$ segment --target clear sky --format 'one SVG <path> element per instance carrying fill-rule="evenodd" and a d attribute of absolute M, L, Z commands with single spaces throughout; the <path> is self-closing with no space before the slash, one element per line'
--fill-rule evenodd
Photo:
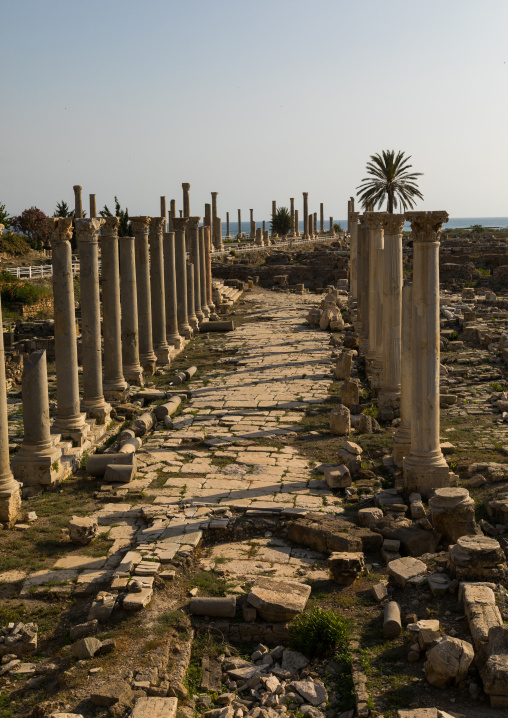
<path fill-rule="evenodd" d="M 3 0 L 0 9 L 1 43 L 0 200 L 13 215 L 34 204 L 51 215 L 59 199 L 73 204 L 72 184 L 82 184 L 85 209 L 89 193 L 96 193 L 99 209 L 105 202 L 112 208 L 115 193 L 132 214 L 158 214 L 160 194 L 182 206 L 181 182 L 191 182 L 191 213 L 202 215 L 211 191 L 218 191 L 218 215 L 235 221 L 239 207 L 245 221 L 252 206 L 256 219 L 269 219 L 272 199 L 287 207 L 292 196 L 301 212 L 303 191 L 309 191 L 309 209 L 316 212 L 324 201 L 326 217 L 345 218 L 347 200 L 363 177 L 368 156 L 384 149 L 400 149 L 412 155 L 413 170 L 424 172 L 419 184 L 425 198 L 416 209 L 445 209 L 453 217 L 508 216 L 508 0 L 140 0 Z"/>

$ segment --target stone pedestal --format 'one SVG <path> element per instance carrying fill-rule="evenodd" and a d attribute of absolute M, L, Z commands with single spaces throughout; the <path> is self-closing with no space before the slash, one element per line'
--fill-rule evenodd
<path fill-rule="evenodd" d="M 402 232 L 405 219 L 404 214 L 385 214 L 382 219 L 384 232 L 384 262 L 383 311 L 383 365 L 381 386 L 378 397 L 378 404 L 380 408 L 386 407 L 399 408 L 400 403 L 401 367 L 401 334 L 402 288 L 403 277 L 402 266 Z"/>
<path fill-rule="evenodd" d="M 357 279 L 358 275 L 358 223 L 359 213 L 357 212 L 351 215 L 349 220 L 350 228 L 350 251 L 349 276 L 350 296 L 353 301 L 357 301 L 358 297 L 358 283 Z M 330 221 L 330 234 L 334 236 L 333 223 L 333 219 L 331 216 Z"/>
<path fill-rule="evenodd" d="M 153 350 L 151 299 L 149 250 L 149 232 L 150 216 L 139 216 L 130 218 L 135 240 L 136 282 L 138 318 L 139 360 L 144 372 L 148 377 L 154 374 L 157 358 Z"/>
<path fill-rule="evenodd" d="M 110 404 L 106 402 L 103 392 L 102 373 L 102 354 L 100 301 L 98 255 L 98 238 L 100 227 L 104 220 L 94 219 L 80 219 L 75 221 L 76 235 L 80 260 L 80 290 L 83 380 L 83 397 L 81 405 L 82 410 L 89 416 L 96 419 L 98 424 L 105 424 L 109 422 L 111 410 Z"/>
<path fill-rule="evenodd" d="M 402 287 L 401 355 L 400 364 L 401 369 L 400 424 L 394 435 L 393 460 L 397 466 L 403 466 L 403 459 L 409 452 L 411 444 L 412 385 L 412 316 L 413 312 L 412 293 L 412 284 L 407 284 Z"/>
<path fill-rule="evenodd" d="M 370 261 L 370 237 L 368 228 L 364 222 L 362 215 L 357 231 L 357 321 L 356 326 L 359 336 L 359 350 L 364 356 L 368 350 L 369 324 L 369 301 L 370 297 L 369 292 Z"/>
<path fill-rule="evenodd" d="M 138 323 L 137 296 L 135 258 L 135 241 L 133 237 L 120 237 L 119 242 L 120 276 L 121 322 L 121 339 L 123 374 L 128 381 L 139 386 L 143 386 L 143 369 L 140 363 L 139 356 Z"/>
<path fill-rule="evenodd" d="M 194 216 L 189 218 L 189 220 L 186 231 L 186 237 L 187 245 L 190 256 L 190 262 L 194 265 L 193 280 L 193 298 L 194 314 L 197 319 L 198 326 L 204 319 L 204 315 L 201 309 L 201 266 L 199 232 L 199 223 L 201 218 L 198 216 Z"/>
<path fill-rule="evenodd" d="M 199 323 L 195 313 L 194 305 L 195 307 L 194 280 L 194 266 L 191 262 L 186 264 L 187 282 L 187 297 L 188 319 L 189 324 L 194 332 L 199 331 Z"/>
<path fill-rule="evenodd" d="M 210 314 L 210 310 L 208 306 L 206 292 L 206 274 L 207 270 L 206 268 L 205 245 L 205 229 L 203 225 L 199 229 L 199 262 L 200 280 L 199 284 L 200 290 L 200 303 L 201 311 L 205 320 L 209 318 Z"/>
<path fill-rule="evenodd" d="M 480 533 L 475 521 L 475 504 L 467 489 L 460 487 L 444 487 L 436 490 L 428 502 L 434 527 L 442 536 L 447 543 L 456 543 L 461 536 L 473 536 Z"/>
<path fill-rule="evenodd" d="M 59 440 L 59 436 L 52 436 L 50 432 L 50 423 L 46 356 L 46 351 L 40 350 L 24 356 L 24 362 L 22 383 L 24 438 L 20 449 L 11 462 L 15 478 L 25 486 L 42 485 L 49 486 L 57 481 L 61 473 L 60 463 L 63 452 L 54 444 Z"/>
<path fill-rule="evenodd" d="M 119 217 L 106 217 L 102 226 L 100 236 L 102 270 L 101 271 L 103 330 L 104 373 L 103 386 L 104 395 L 107 400 L 114 400 L 123 401 L 126 397 L 128 386 L 123 374 L 122 359 L 120 294 L 119 260 L 118 247 L 118 231 Z"/>
<path fill-rule="evenodd" d="M 21 496 L 19 483 L 15 480 L 11 471 L 9 457 L 9 444 L 6 383 L 5 370 L 5 356 L 3 331 L 0 331 L 0 522 L 10 526 L 17 520 L 21 507 Z M 0 306 L 0 326 L 2 326 L 2 315 Z"/>
<path fill-rule="evenodd" d="M 309 224 L 308 201 L 308 192 L 303 192 L 303 222 L 304 226 L 303 233 L 303 239 L 309 239 Z"/>
<path fill-rule="evenodd" d="M 209 228 L 205 227 L 204 230 L 204 258 L 206 269 L 206 288 L 207 304 L 210 314 L 209 319 L 212 321 L 218 321 L 219 319 L 218 314 L 217 316 L 215 305 L 212 298 L 212 281 L 211 258 L 211 241 Z"/>
<path fill-rule="evenodd" d="M 74 185 L 73 188 L 75 199 L 74 219 L 78 219 L 83 217 L 82 200 L 82 186 L 78 185 Z"/>
<path fill-rule="evenodd" d="M 299 225 L 299 212 L 296 208 L 294 214 L 295 229 L 294 232 L 295 237 L 299 237 L 300 236 Z"/>
<path fill-rule="evenodd" d="M 170 363 L 171 348 L 167 341 L 166 334 L 165 282 L 164 277 L 163 252 L 163 234 L 165 223 L 165 217 L 152 217 L 150 222 L 149 235 L 150 261 L 150 279 L 153 349 L 156 356 L 158 365 L 165 366 Z"/>
<path fill-rule="evenodd" d="M 72 253 L 70 241 L 72 236 L 72 218 L 54 219 L 53 231 L 51 239 L 52 253 L 54 308 L 55 354 L 57 386 L 57 411 L 53 426 L 54 433 L 59 433 L 65 438 L 72 438 L 78 446 L 82 446 L 90 427 L 85 420 L 85 414 L 80 412 L 77 347 L 74 290 L 72 267 Z"/>
<path fill-rule="evenodd" d="M 192 329 L 189 323 L 188 315 L 187 294 L 186 244 L 186 240 L 185 233 L 188 222 L 188 218 L 174 218 L 173 225 L 175 229 L 175 259 L 177 294 L 177 307 L 178 329 L 180 335 L 187 339 L 192 337 Z"/>
<path fill-rule="evenodd" d="M 97 218 L 96 200 L 96 196 L 95 194 L 91 194 L 90 193 L 89 198 L 90 218 Z"/>
<path fill-rule="evenodd" d="M 290 236 L 293 237 L 295 236 L 295 202 L 294 198 L 290 198 L 290 213 L 291 219 Z"/>
<path fill-rule="evenodd" d="M 190 217 L 190 183 L 182 183 L 183 197 L 183 217 Z"/>
<path fill-rule="evenodd" d="M 169 232 L 163 234 L 163 249 L 164 271 L 165 295 L 166 335 L 167 342 L 178 351 L 183 347 L 183 341 L 178 330 L 177 303 L 177 287 L 175 257 L 175 232 Z"/>
<path fill-rule="evenodd" d="M 410 452 L 404 459 L 404 485 L 407 491 L 427 494 L 432 490 L 449 485 L 449 470 L 440 448 L 440 396 L 439 381 L 440 359 L 439 345 L 440 339 L 439 306 L 439 235 L 442 223 L 448 220 L 447 212 L 407 212 L 406 217 L 411 223 L 413 239 L 413 316 L 412 339 L 412 365 L 413 379 Z"/>

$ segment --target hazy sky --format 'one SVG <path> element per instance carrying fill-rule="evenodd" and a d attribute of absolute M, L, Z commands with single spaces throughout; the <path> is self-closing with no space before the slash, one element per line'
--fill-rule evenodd
<path fill-rule="evenodd" d="M 272 199 L 287 207 L 292 196 L 301 212 L 302 191 L 309 191 L 309 210 L 318 212 L 320 200 L 325 203 L 325 217 L 345 218 L 347 200 L 361 181 L 369 155 L 384 149 L 400 149 L 412 155 L 413 168 L 424 173 L 419 185 L 425 197 L 417 209 L 445 209 L 452 216 L 508 216 L 508 0 L 152 0 L 3 0 L 0 9 L 1 28 L 0 200 L 13 215 L 34 204 L 50 215 L 61 198 L 73 205 L 72 184 L 82 184 L 85 209 L 90 191 L 96 193 L 99 209 L 105 202 L 112 208 L 115 193 L 132 214 L 159 214 L 159 195 L 182 202 L 181 182 L 191 182 L 191 213 L 202 215 L 211 190 L 218 191 L 218 214 L 224 219 L 228 209 L 234 222 L 240 206 L 245 221 L 252 206 L 256 219 L 269 218 Z"/>

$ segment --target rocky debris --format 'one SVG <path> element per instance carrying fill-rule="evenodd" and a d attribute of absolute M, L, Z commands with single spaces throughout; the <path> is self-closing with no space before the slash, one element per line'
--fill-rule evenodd
<path fill-rule="evenodd" d="M 175 718 L 179 701 L 174 697 L 141 697 L 136 700 L 131 714 L 131 718 Z"/>
<path fill-rule="evenodd" d="M 258 576 L 247 597 L 247 602 L 256 609 L 257 613 L 266 621 L 283 622 L 290 620 L 303 611 L 311 592 L 311 586 L 292 580 L 281 580 Z"/>
<path fill-rule="evenodd" d="M 338 466 L 327 466 L 324 470 L 324 477 L 327 484 L 331 489 L 345 488 L 351 486 L 352 482 L 350 473 L 347 467 L 343 464 Z"/>
<path fill-rule="evenodd" d="M 96 536 L 98 532 L 98 522 L 96 518 L 84 517 L 79 517 L 73 516 L 69 524 L 69 537 L 72 542 L 81 545 L 88 545 Z"/>
<path fill-rule="evenodd" d="M 364 555 L 362 552 L 333 552 L 328 560 L 328 567 L 335 582 L 341 585 L 351 585 L 365 568 Z"/>
<path fill-rule="evenodd" d="M 359 405 L 359 386 L 357 381 L 349 380 L 345 380 L 340 389 L 340 398 L 343 405 L 349 409 L 354 405 Z"/>
<path fill-rule="evenodd" d="M 427 653 L 427 659 L 424 668 L 427 681 L 432 685 L 436 687 L 443 687 L 451 683 L 457 684 L 464 680 L 467 676 L 468 670 L 474 658 L 474 651 L 472 645 L 466 641 L 449 636 L 445 636 L 432 648 Z"/>
<path fill-rule="evenodd" d="M 364 526 L 372 529 L 376 526 L 379 521 L 383 519 L 383 512 L 380 508 L 374 507 L 370 507 L 366 508 L 363 508 L 358 511 L 357 518 L 358 522 L 360 526 Z"/>
<path fill-rule="evenodd" d="M 382 581 L 376 584 L 371 587 L 370 592 L 373 598 L 379 603 L 385 599 L 388 595 L 386 583 Z"/>
<path fill-rule="evenodd" d="M 433 526 L 442 536 L 447 543 L 454 543 L 462 536 L 474 535 L 479 533 L 475 520 L 475 505 L 467 489 L 460 487 L 446 487 L 437 489 L 429 501 L 429 505 Z"/>
<path fill-rule="evenodd" d="M 351 350 L 346 350 L 342 351 L 337 361 L 336 366 L 334 372 L 334 379 L 339 380 L 350 380 L 352 365 L 353 357 L 358 353 Z"/>
<path fill-rule="evenodd" d="M 71 646 L 71 652 L 73 656 L 79 660 L 92 658 L 102 646 L 102 642 L 94 637 L 87 637 L 79 640 Z"/>
<path fill-rule="evenodd" d="M 324 685 L 321 681 L 316 681 L 309 679 L 298 681 L 294 681 L 290 683 L 290 688 L 294 689 L 303 697 L 305 701 L 313 706 L 317 706 L 326 703 L 328 696 L 327 691 Z"/>
<path fill-rule="evenodd" d="M 0 641 L 0 656 L 11 654 L 18 657 L 31 655 L 37 651 L 38 626 L 33 623 L 12 622 L 1 628 Z"/>
<path fill-rule="evenodd" d="M 496 539 L 484 536 L 463 536 L 457 540 L 457 543 L 449 547 L 449 560 L 448 564 L 451 574 L 462 580 L 489 580 L 499 581 L 505 578 L 507 571 L 506 562 L 504 553 L 499 543 Z"/>
<path fill-rule="evenodd" d="M 91 701 L 95 706 L 109 708 L 118 704 L 121 706 L 126 707 L 133 701 L 134 694 L 129 684 L 121 678 L 116 678 L 107 682 L 100 686 L 94 687 L 90 696 Z"/>
<path fill-rule="evenodd" d="M 388 565 L 388 573 L 394 580 L 394 581 L 404 588 L 408 582 L 413 583 L 419 583 L 419 579 L 423 577 L 427 570 L 426 564 L 418 559 L 410 557 L 406 557 L 391 561 Z"/>
<path fill-rule="evenodd" d="M 382 537 L 368 528 L 359 527 L 349 521 L 317 513 L 309 513 L 304 517 L 300 517 L 288 523 L 288 538 L 296 543 L 305 545 L 321 553 L 344 552 L 362 552 L 369 553 L 379 551 L 382 544 Z"/>
<path fill-rule="evenodd" d="M 330 432 L 335 435 L 340 436 L 350 435 L 351 430 L 350 411 L 348 407 L 341 404 L 339 404 L 330 412 Z"/>

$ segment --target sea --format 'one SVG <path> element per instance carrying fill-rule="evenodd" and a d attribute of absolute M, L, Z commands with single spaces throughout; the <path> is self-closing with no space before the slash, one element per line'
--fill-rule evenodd
<path fill-rule="evenodd" d="M 459 229 L 465 229 L 474 225 L 481 225 L 486 228 L 493 229 L 503 229 L 508 228 L 508 217 L 464 217 L 460 218 L 450 218 L 448 222 L 442 226 L 444 230 Z M 230 232 L 233 237 L 238 233 L 238 222 L 230 222 Z M 246 234 L 250 234 L 250 222 L 241 222 L 242 229 L 242 233 Z M 335 224 L 339 224 L 344 231 L 347 227 L 347 220 L 335 220 Z M 404 230 L 409 232 L 410 228 L 410 223 L 405 223 Z M 299 231 L 303 232 L 303 221 L 299 221 Z M 223 235 L 226 233 L 226 223 L 222 221 Z M 270 220 L 266 220 L 266 229 L 270 230 Z M 255 222 L 257 228 L 262 228 L 262 222 Z M 329 221 L 325 220 L 325 229 L 329 229 Z"/>

